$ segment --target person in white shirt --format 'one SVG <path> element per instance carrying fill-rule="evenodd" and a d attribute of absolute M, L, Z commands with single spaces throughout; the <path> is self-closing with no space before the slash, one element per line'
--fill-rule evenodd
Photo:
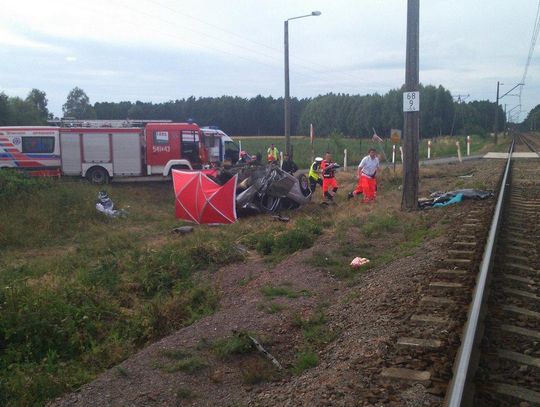
<path fill-rule="evenodd" d="M 376 194 L 376 174 L 379 167 L 379 160 L 376 149 L 369 149 L 368 155 L 363 158 L 360 163 L 357 171 L 358 183 L 356 189 L 349 193 L 348 197 L 351 198 L 359 194 L 363 194 L 364 196 L 363 202 L 374 201 Z"/>

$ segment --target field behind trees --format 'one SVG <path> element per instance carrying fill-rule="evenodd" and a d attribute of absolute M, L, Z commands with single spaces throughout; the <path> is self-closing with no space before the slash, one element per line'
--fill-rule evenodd
<path fill-rule="evenodd" d="M 387 137 L 381 142 L 375 142 L 370 138 L 346 138 L 335 132 L 326 138 L 314 138 L 314 156 L 323 156 L 326 151 L 331 152 L 335 161 L 342 165 L 344 161 L 344 150 L 347 149 L 348 166 L 357 166 L 359 162 L 367 153 L 370 148 L 376 148 L 382 155 L 382 160 L 391 161 L 392 157 L 392 143 Z M 260 152 L 264 161 L 268 147 L 272 142 L 282 152 L 285 148 L 285 141 L 283 136 L 249 136 L 245 137 L 235 137 L 234 140 L 241 145 L 242 149 L 252 154 Z M 453 137 L 444 136 L 432 138 L 432 145 L 431 158 L 452 157 L 457 157 L 457 151 L 456 142 L 459 141 L 462 156 L 466 156 L 466 136 Z M 300 169 L 308 169 L 311 163 L 311 148 L 309 136 L 297 136 L 291 138 L 291 144 L 293 151 L 293 159 Z M 487 136 L 471 135 L 471 154 L 475 155 L 489 151 L 496 151 L 500 148 L 506 148 L 505 143 L 495 147 L 493 136 Z M 419 156 L 421 160 L 427 159 L 427 140 L 421 140 L 419 148 Z M 396 150 L 396 162 L 401 163 L 401 157 L 398 144 Z"/>

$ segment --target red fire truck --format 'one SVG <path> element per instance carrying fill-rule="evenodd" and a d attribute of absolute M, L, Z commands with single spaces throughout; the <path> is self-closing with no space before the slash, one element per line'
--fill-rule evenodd
<path fill-rule="evenodd" d="M 35 175 L 45 175 L 60 174 L 85 177 L 95 184 L 107 183 L 110 179 L 121 180 L 141 180 L 162 179 L 169 176 L 172 168 L 195 169 L 216 166 L 227 160 L 234 161 L 238 156 L 238 146 L 223 132 L 213 128 L 201 128 L 195 123 L 148 122 L 141 123 L 143 127 L 133 127 L 141 122 L 90 121 L 86 122 L 64 121 L 57 127 L 0 127 L 0 167 L 24 168 L 33 171 Z"/>

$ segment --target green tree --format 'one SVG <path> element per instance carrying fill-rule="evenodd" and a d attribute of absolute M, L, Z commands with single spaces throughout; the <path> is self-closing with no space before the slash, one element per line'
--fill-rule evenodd
<path fill-rule="evenodd" d="M 25 102 L 29 104 L 37 113 L 41 122 L 40 124 L 46 124 L 48 118 L 52 118 L 52 114 L 50 114 L 47 107 L 48 101 L 46 97 L 46 93 L 34 88 L 29 93 L 25 100 Z"/>
<path fill-rule="evenodd" d="M 522 130 L 529 131 L 539 131 L 540 127 L 540 104 L 536 106 L 528 113 L 528 114 L 526 118 L 521 125 Z"/>
<path fill-rule="evenodd" d="M 96 114 L 95 109 L 90 105 L 88 96 L 86 94 L 81 88 L 75 87 L 68 94 L 66 102 L 63 106 L 63 112 L 65 117 L 73 117 L 77 119 L 96 119 Z"/>
<path fill-rule="evenodd" d="M 10 124 L 10 117 L 9 98 L 2 92 L 0 92 L 0 126 L 5 126 Z"/>
<path fill-rule="evenodd" d="M 34 125 L 38 125 L 43 124 L 38 111 L 32 104 L 18 97 L 10 97 L 9 100 L 9 114 L 10 120 L 9 125 L 24 126 Z"/>

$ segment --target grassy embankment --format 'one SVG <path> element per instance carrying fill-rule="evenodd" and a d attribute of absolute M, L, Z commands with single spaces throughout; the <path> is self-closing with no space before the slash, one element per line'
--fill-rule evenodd
<path fill-rule="evenodd" d="M 325 151 L 330 151 L 337 162 L 343 164 L 343 151 L 347 148 L 349 165 L 357 165 L 362 158 L 366 155 L 369 148 L 376 148 L 385 152 L 386 157 L 390 162 L 392 155 L 392 143 L 386 138 L 383 143 L 376 143 L 369 139 L 351 139 L 339 137 L 331 137 L 327 138 L 315 138 L 314 147 L 315 155 L 323 155 Z M 466 136 L 452 137 L 445 136 L 432 138 L 432 145 L 431 158 L 436 158 L 457 156 L 456 140 L 460 142 L 462 156 L 466 155 Z M 284 137 L 260 136 L 262 137 L 234 137 L 236 142 L 241 141 L 242 149 L 252 153 L 261 152 L 264 158 L 270 143 L 274 143 L 279 150 L 283 151 L 285 147 Z M 309 137 L 298 136 L 290 138 L 295 161 L 300 168 L 308 168 L 311 163 L 311 149 Z M 495 147 L 493 137 L 471 135 L 471 155 L 495 151 L 506 143 L 499 139 L 499 145 Z M 419 153 L 420 159 L 427 159 L 427 139 L 420 140 Z M 398 145 L 395 158 L 400 162 L 400 154 Z"/>
<path fill-rule="evenodd" d="M 292 218 L 290 223 L 274 222 L 267 216 L 246 217 L 233 225 L 218 227 L 198 226 L 193 234 L 180 237 L 169 232 L 180 223 L 174 219 L 174 201 L 172 187 L 167 183 L 136 185 L 112 185 L 105 188 L 120 209 L 128 207 L 129 217 L 122 219 L 109 219 L 96 212 L 94 205 L 99 188 L 82 181 L 29 179 L 6 171 L 0 171 L 0 347 L 0 405 L 39 405 L 92 379 L 101 371 L 115 365 L 141 347 L 216 310 L 219 302 L 213 271 L 224 265 L 246 260 L 238 245 L 246 246 L 275 264 L 293 253 L 310 247 L 317 242 L 320 246 L 308 264 L 354 284 L 364 271 L 409 253 L 426 238 L 438 233 L 433 224 L 444 223 L 445 213 L 426 212 L 415 214 L 399 212 L 400 176 L 386 169 L 381 175 L 380 202 L 374 206 L 363 206 L 339 196 L 338 211 L 312 203 L 289 214 Z M 324 316 L 318 315 L 310 319 L 293 321 L 290 329 L 301 329 L 305 340 L 290 372 L 296 374 L 316 364 L 315 350 L 326 342 L 315 341 L 310 332 L 324 330 Z M 259 306 L 272 312 L 288 312 L 285 308 L 270 302 L 279 297 L 296 298 L 310 293 L 277 285 L 265 287 L 261 294 L 268 299 Z M 356 255 L 371 258 L 371 263 L 360 271 L 350 269 L 349 262 Z M 354 180 L 351 173 L 339 175 L 343 191 L 351 190 Z"/>
<path fill-rule="evenodd" d="M 92 379 L 97 373 L 118 363 L 142 346 L 215 311 L 219 301 L 214 281 L 201 277 L 224 265 L 244 260 L 244 252 L 238 247 L 239 241 L 254 229 L 271 235 L 285 231 L 283 227 L 260 217 L 221 228 L 199 226 L 191 235 L 180 237 L 169 232 L 180 223 L 174 218 L 174 201 L 172 187 L 167 183 L 139 185 L 110 185 L 106 189 L 118 208 L 128 208 L 128 218 L 110 219 L 96 212 L 94 205 L 99 188 L 82 181 L 65 179 L 60 181 L 28 178 L 7 170 L 0 172 L 0 325 L 0 405 L 38 405 Z M 283 255 L 291 252 L 284 240 L 292 238 L 301 242 L 301 248 L 312 243 L 314 227 L 308 217 L 301 223 L 292 222 L 287 228 L 289 234 L 282 238 Z"/>
<path fill-rule="evenodd" d="M 168 185 L 118 186 L 107 188 L 120 208 L 130 204 L 128 219 L 109 219 L 96 212 L 94 205 L 98 189 L 83 182 L 28 179 L 3 170 L 0 174 L 0 247 L 0 405 L 31 405 L 38 404 L 92 379 L 98 372 L 119 362 L 141 346 L 214 311 L 218 300 L 211 283 L 194 279 L 194 271 L 242 260 L 243 256 L 234 246 L 234 242 L 220 237 L 221 231 L 215 231 L 211 239 L 205 238 L 203 229 L 181 239 L 168 237 L 170 229 L 175 225 L 172 188 Z"/>

